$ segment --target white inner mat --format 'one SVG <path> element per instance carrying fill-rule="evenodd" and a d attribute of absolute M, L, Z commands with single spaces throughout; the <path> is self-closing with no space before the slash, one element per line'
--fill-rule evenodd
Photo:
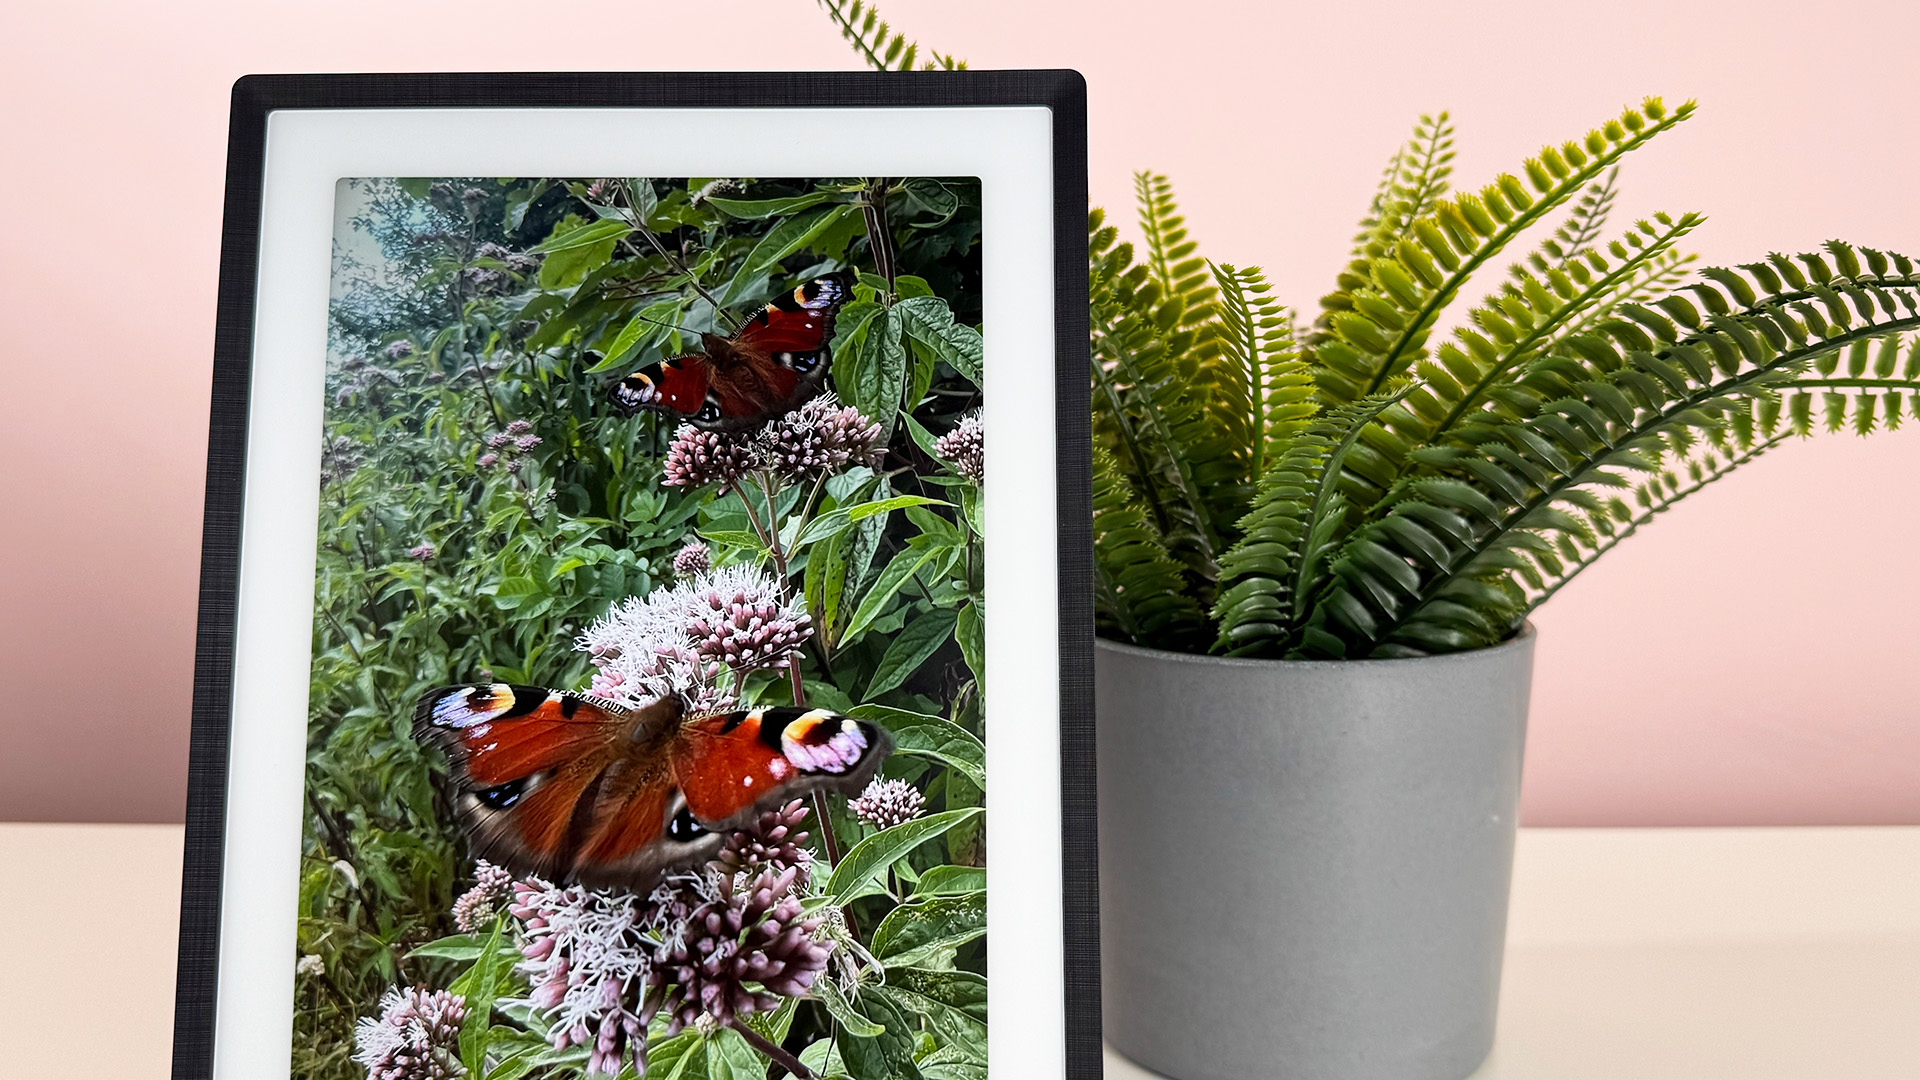
<path fill-rule="evenodd" d="M 268 122 L 241 564 L 223 888 L 214 1076 L 228 1080 L 285 1078 L 290 1067 L 296 915 L 335 183 L 347 177 L 472 176 L 972 176 L 982 183 L 987 487 L 986 584 L 988 851 L 990 1069 L 1008 1080 L 1064 1076 L 1056 497 L 1054 427 L 1052 117 L 1046 108 L 297 110 L 274 113 Z"/>

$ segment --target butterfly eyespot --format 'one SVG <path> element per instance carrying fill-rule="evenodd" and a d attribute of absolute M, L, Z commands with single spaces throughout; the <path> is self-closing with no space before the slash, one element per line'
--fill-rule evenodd
<path fill-rule="evenodd" d="M 481 805 L 493 810 L 503 810 L 511 808 L 524 796 L 527 781 L 523 777 L 498 786 L 477 791 L 473 794 Z"/>
<path fill-rule="evenodd" d="M 694 819 L 689 809 L 683 805 L 668 824 L 666 832 L 669 838 L 682 843 L 689 843 L 710 832 Z"/>

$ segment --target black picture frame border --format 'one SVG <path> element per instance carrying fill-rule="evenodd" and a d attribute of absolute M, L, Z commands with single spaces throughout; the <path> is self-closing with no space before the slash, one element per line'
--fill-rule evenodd
<path fill-rule="evenodd" d="M 1064 962 L 1066 1080 L 1098 1080 L 1102 1076 L 1098 916 L 1097 791 L 1093 705 L 1093 606 L 1086 249 L 1087 176 L 1085 80 L 1072 70 L 914 72 L 566 73 L 425 73 L 249 75 L 233 85 L 219 275 L 191 727 L 172 1067 L 174 1080 L 207 1080 L 212 1074 L 236 622 L 267 119 L 273 111 L 302 109 L 616 107 L 690 108 L 949 107 L 1040 106 L 1053 111 L 1054 256 Z"/>

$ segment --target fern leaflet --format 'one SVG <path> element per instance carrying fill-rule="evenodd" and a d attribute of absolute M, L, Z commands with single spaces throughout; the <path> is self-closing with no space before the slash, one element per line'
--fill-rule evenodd
<path fill-rule="evenodd" d="M 817 0 L 839 28 L 842 35 L 869 66 L 880 71 L 940 70 L 966 70 L 966 62 L 949 55 L 927 50 L 927 60 L 920 60 L 919 46 L 881 20 L 876 7 L 865 0 Z"/>

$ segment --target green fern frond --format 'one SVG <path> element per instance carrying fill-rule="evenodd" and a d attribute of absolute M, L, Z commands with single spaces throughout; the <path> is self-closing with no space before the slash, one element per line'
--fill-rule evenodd
<path fill-rule="evenodd" d="M 1420 384 L 1402 404 L 1382 415 L 1379 426 L 1350 457 L 1345 485 L 1350 496 L 1371 507 L 1394 494 L 1396 484 L 1415 469 L 1414 449 L 1449 441 L 1458 427 L 1484 408 L 1504 413 L 1512 408 L 1501 396 L 1510 393 L 1518 373 L 1561 338 L 1569 326 L 1603 305 L 1613 306 L 1644 271 L 1670 254 L 1674 245 L 1704 219 L 1690 212 L 1676 219 L 1659 213 L 1652 222 L 1642 221 L 1604 249 L 1589 249 L 1563 269 L 1551 267 L 1538 276 L 1516 266 L 1513 279 L 1467 314 L 1470 325 L 1456 329 L 1457 342 L 1441 345 L 1432 361 L 1419 361 Z"/>
<path fill-rule="evenodd" d="M 1637 263 L 1630 278 L 1618 283 L 1613 292 L 1599 299 L 1578 316 L 1564 323 L 1552 336 L 1555 342 L 1576 334 L 1591 332 L 1599 323 L 1612 316 L 1621 303 L 1646 304 L 1675 290 L 1689 277 L 1699 256 L 1692 253 L 1668 249 L 1659 252 L 1651 258 Z"/>
<path fill-rule="evenodd" d="M 1565 270 L 1569 263 L 1586 253 L 1602 236 L 1618 192 L 1619 165 L 1614 165 L 1602 180 L 1589 186 L 1576 203 L 1567 218 L 1541 246 L 1541 251 L 1532 257 L 1535 268 L 1542 272 L 1552 269 Z"/>
<path fill-rule="evenodd" d="M 1242 538 L 1221 560 L 1219 593 L 1211 612 L 1220 629 L 1213 649 L 1233 655 L 1279 655 L 1300 641 L 1325 637 L 1310 621 L 1311 605 L 1327 580 L 1327 556 L 1345 539 L 1349 506 L 1337 482 L 1344 458 L 1356 447 L 1360 433 L 1382 412 L 1406 394 L 1404 389 L 1334 409 L 1277 440 L 1268 470 L 1262 475 L 1252 511 L 1239 523 Z"/>
<path fill-rule="evenodd" d="M 1617 315 L 1533 363 L 1505 400 L 1507 410 L 1476 412 L 1454 443 L 1413 452 L 1432 472 L 1405 484 L 1388 513 L 1360 528 L 1334 565 L 1336 585 L 1319 605 L 1347 655 L 1401 655 L 1475 648 L 1504 638 L 1552 583 L 1589 562 L 1634 517 L 1618 493 L 1679 467 L 1698 483 L 1714 473 L 1700 455 L 1746 455 L 1781 431 L 1810 429 L 1817 397 L 1827 426 L 1873 426 L 1860 417 L 1908 410 L 1920 385 L 1908 334 L 1920 327 L 1920 270 L 1907 258 L 1833 242 L 1824 253 L 1702 270 L 1703 280 L 1648 305 L 1621 303 Z"/>
<path fill-rule="evenodd" d="M 1217 518 L 1219 477 L 1236 482 L 1236 442 L 1209 422 L 1207 385 L 1195 378 L 1196 367 L 1186 355 L 1193 334 L 1177 330 L 1178 301 L 1169 306 L 1147 263 L 1133 264 L 1131 244 L 1115 243 L 1115 233 L 1096 210 L 1089 218 L 1090 326 L 1095 433 L 1114 452 L 1126 477 L 1144 501 L 1170 552 L 1204 583 L 1214 580 L 1218 552 L 1223 549 Z"/>
<path fill-rule="evenodd" d="M 876 7 L 865 0 L 817 0 L 838 25 L 842 35 L 869 66 L 879 71 L 942 70 L 965 70 L 966 62 L 928 49 L 927 59 L 921 61 L 919 46 L 881 20 Z"/>
<path fill-rule="evenodd" d="M 1131 642 L 1165 648 L 1204 645 L 1207 628 L 1205 614 L 1191 596 L 1191 585 L 1138 501 L 1117 464 L 1104 447 L 1093 448 L 1092 490 L 1093 526 L 1096 572 L 1096 614 L 1102 632 Z"/>
<path fill-rule="evenodd" d="M 1621 498 L 1604 499 L 1602 509 L 1608 521 L 1619 522 L 1613 533 L 1601 535 L 1592 548 L 1570 552 L 1562 570 L 1529 598 L 1522 616 L 1534 610 L 1598 558 L 1689 495 L 1694 494 L 1799 433 L 1784 429 L 1742 446 L 1710 450 L 1678 467 L 1665 467 L 1633 486 L 1633 493 L 1637 506 L 1630 506 Z"/>
<path fill-rule="evenodd" d="M 1294 340 L 1292 313 L 1272 297 L 1272 287 L 1258 267 L 1239 268 L 1209 263 L 1219 291 L 1219 337 L 1223 369 L 1238 377 L 1237 393 L 1245 405 L 1249 476 L 1263 476 L 1268 458 L 1282 441 L 1303 429 L 1318 410 L 1313 400 L 1312 378 Z"/>
<path fill-rule="evenodd" d="M 1654 97 L 1579 140 L 1543 148 L 1538 157 L 1525 162 L 1526 180 L 1505 174 L 1476 194 L 1463 194 L 1437 202 L 1433 214 L 1417 219 L 1389 251 L 1356 259 L 1338 278 L 1338 291 L 1322 299 L 1325 312 L 1308 347 L 1320 394 L 1327 404 L 1347 403 L 1371 395 L 1426 356 L 1425 344 L 1435 322 L 1473 273 L 1499 254 L 1513 239 L 1581 191 L 1630 152 L 1689 117 L 1695 109 L 1692 101 L 1670 110 Z"/>
<path fill-rule="evenodd" d="M 1139 218 L 1152 277 L 1166 298 L 1179 300 L 1181 306 L 1177 326 L 1187 328 L 1203 323 L 1213 315 L 1212 306 L 1218 296 L 1208 275 L 1206 260 L 1197 254 L 1198 242 L 1190 237 L 1184 217 L 1179 211 L 1169 179 L 1163 175 L 1142 171 L 1134 176 Z"/>
<path fill-rule="evenodd" d="M 1432 213 L 1438 199 L 1448 191 L 1452 171 L 1454 132 L 1447 112 L 1420 116 L 1410 139 L 1391 157 L 1354 241 L 1354 256 L 1382 255 L 1389 246 L 1404 235 L 1411 222 Z"/>

